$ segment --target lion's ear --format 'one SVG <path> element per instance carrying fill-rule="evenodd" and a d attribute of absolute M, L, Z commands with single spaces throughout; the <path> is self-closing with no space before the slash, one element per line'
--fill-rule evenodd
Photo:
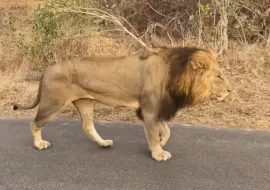
<path fill-rule="evenodd" d="M 202 64 L 199 63 L 201 62 L 194 60 L 190 60 L 189 63 L 190 67 L 194 70 L 201 69 L 203 68 Z"/>
<path fill-rule="evenodd" d="M 200 51 L 199 51 L 195 53 L 190 56 L 188 60 L 188 63 L 192 69 L 196 70 L 199 69 L 207 69 L 209 67 L 209 63 L 208 65 L 207 60 L 209 60 L 208 54 L 204 52 Z"/>
<path fill-rule="evenodd" d="M 217 56 L 217 55 L 214 51 L 210 50 L 208 50 L 210 55 L 208 56 L 211 56 L 212 59 L 216 60 Z"/>

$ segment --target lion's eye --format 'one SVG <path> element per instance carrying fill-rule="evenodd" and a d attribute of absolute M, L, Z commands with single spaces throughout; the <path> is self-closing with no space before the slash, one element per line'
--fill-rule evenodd
<path fill-rule="evenodd" d="M 218 78 L 222 79 L 222 76 L 220 75 L 218 75 Z"/>

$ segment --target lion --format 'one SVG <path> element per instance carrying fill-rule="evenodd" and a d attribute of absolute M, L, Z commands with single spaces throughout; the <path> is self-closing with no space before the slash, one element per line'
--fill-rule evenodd
<path fill-rule="evenodd" d="M 167 122 L 174 117 L 177 111 L 187 106 L 192 106 L 207 100 L 211 100 L 222 101 L 228 95 L 231 90 L 231 85 L 221 70 L 216 60 L 216 55 L 212 51 L 195 47 L 176 47 L 172 48 L 160 48 L 155 52 L 145 52 L 130 56 L 114 56 L 73 58 L 51 66 L 44 71 L 40 82 L 36 99 L 33 104 L 29 106 L 14 104 L 13 109 L 32 109 L 39 105 L 36 117 L 30 123 L 31 132 L 34 139 L 34 146 L 39 150 L 50 148 L 50 143 L 42 138 L 41 130 L 51 117 L 67 104 L 72 103 L 78 109 L 82 122 L 82 128 L 87 135 L 101 147 L 109 147 L 113 145 L 113 140 L 104 140 L 97 132 L 93 123 L 93 108 L 95 103 L 100 103 L 114 107 L 126 107 L 133 108 L 136 112 L 138 117 L 143 123 L 145 133 L 149 148 L 152 158 L 158 161 L 165 161 L 171 158 L 171 153 L 163 149 L 170 136 L 170 129 Z"/>

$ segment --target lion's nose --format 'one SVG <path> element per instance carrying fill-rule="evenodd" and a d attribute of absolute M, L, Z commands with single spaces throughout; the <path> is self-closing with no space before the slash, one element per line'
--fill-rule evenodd
<path fill-rule="evenodd" d="M 230 93 L 231 92 L 233 87 L 232 86 L 230 83 L 227 85 L 227 92 Z"/>

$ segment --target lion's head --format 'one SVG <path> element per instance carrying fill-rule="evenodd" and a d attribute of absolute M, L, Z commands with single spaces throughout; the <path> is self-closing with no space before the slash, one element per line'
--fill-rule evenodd
<path fill-rule="evenodd" d="M 219 101 L 223 100 L 228 94 L 231 89 L 231 85 L 221 70 L 216 60 L 216 56 L 213 52 L 209 51 L 202 50 L 198 50 L 188 57 L 183 73 L 176 79 L 177 81 L 178 89 L 183 90 L 188 100 L 187 104 L 194 104 L 199 103 L 206 100 L 210 98 L 215 99 Z"/>
<path fill-rule="evenodd" d="M 172 49 L 168 49 L 163 52 L 166 62 L 170 64 L 170 71 L 169 78 L 167 85 L 167 93 L 165 94 L 161 104 L 159 116 L 162 119 L 169 119 L 174 116 L 176 112 L 179 108 L 196 104 L 205 101 L 209 99 L 214 99 L 220 101 L 224 99 L 228 95 L 231 90 L 231 85 L 223 73 L 218 64 L 216 59 L 216 55 L 211 51 L 206 50 L 197 48 L 174 48 Z"/>

